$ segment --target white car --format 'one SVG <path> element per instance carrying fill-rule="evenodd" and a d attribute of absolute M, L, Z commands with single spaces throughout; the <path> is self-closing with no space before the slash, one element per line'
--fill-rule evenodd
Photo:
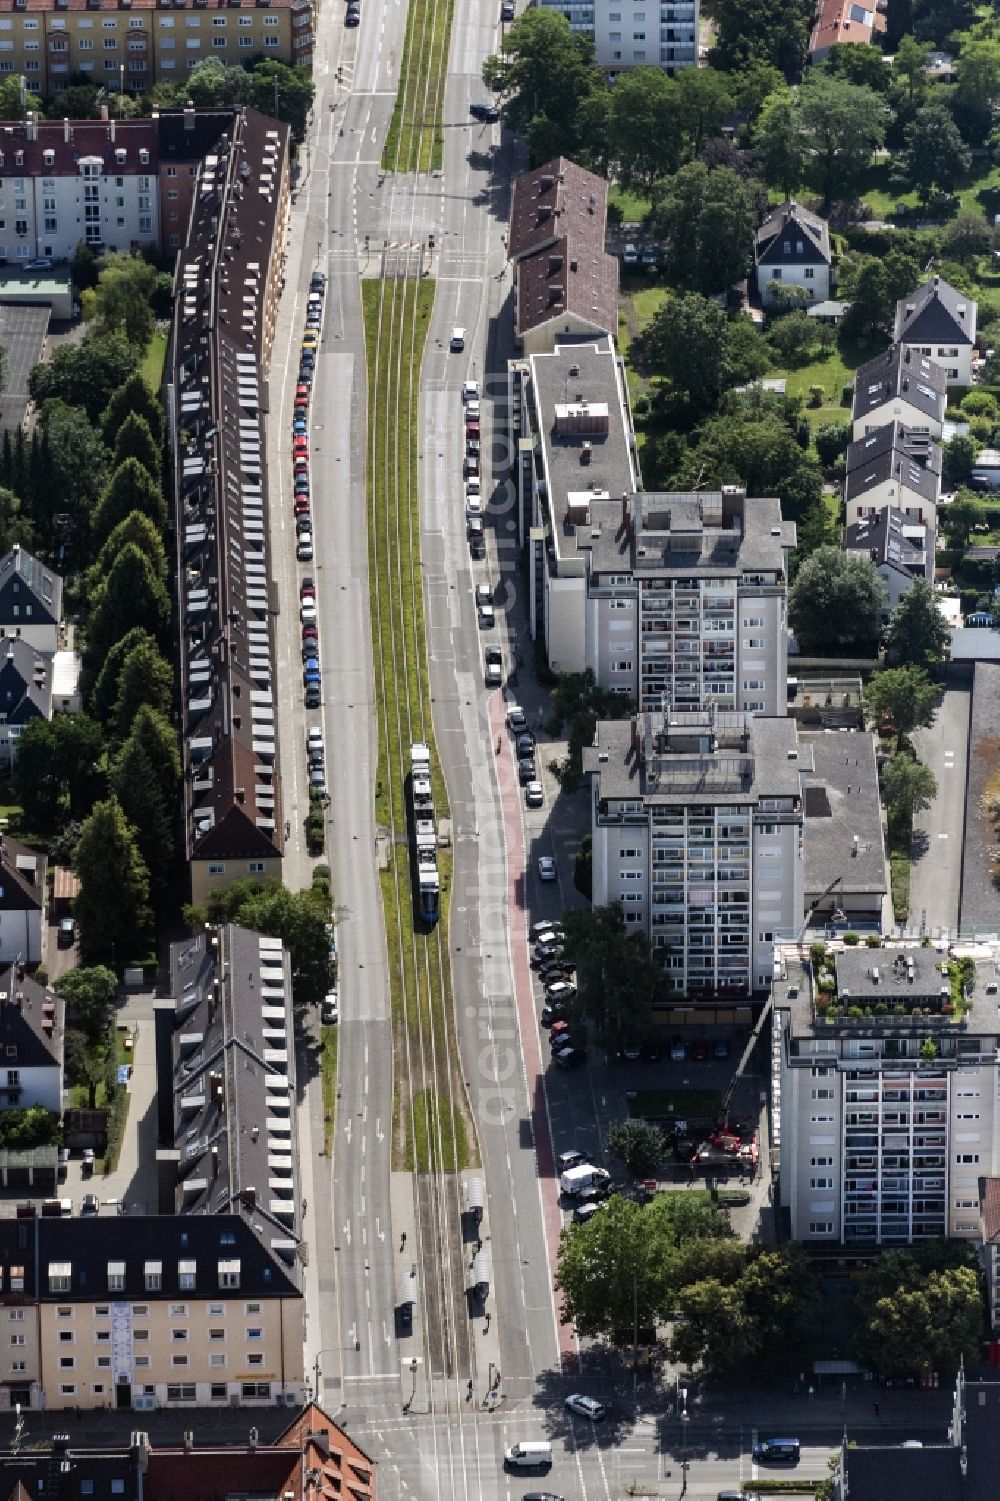
<path fill-rule="evenodd" d="M 480 389 L 478 381 L 474 380 L 465 381 L 462 388 L 462 399 L 464 403 L 474 400 L 478 401 L 480 393 Z"/>
<path fill-rule="evenodd" d="M 451 330 L 450 345 L 451 352 L 459 352 L 464 351 L 466 331 L 464 327 L 456 326 Z"/>
<path fill-rule="evenodd" d="M 470 476 L 466 481 L 466 496 L 481 496 L 481 479 L 477 476 Z"/>
<path fill-rule="evenodd" d="M 564 1407 L 569 1411 L 577 1415 L 596 1421 L 601 1421 L 606 1415 L 607 1410 L 605 1405 L 593 1398 L 580 1394 L 571 1394 L 564 1399 Z"/>
<path fill-rule="evenodd" d="M 323 753 L 324 749 L 323 729 L 317 725 L 309 726 L 307 734 L 307 749 L 310 753 L 318 751 Z"/>
<path fill-rule="evenodd" d="M 543 882 L 554 882 L 557 878 L 557 873 L 555 861 L 551 856 L 539 856 L 537 863 L 537 871 L 539 880 Z"/>
<path fill-rule="evenodd" d="M 491 604 L 493 600 L 492 587 L 487 583 L 477 583 L 475 587 L 475 598 L 477 605 L 482 604 Z"/>
<path fill-rule="evenodd" d="M 482 604 L 478 606 L 478 618 L 479 624 L 482 629 L 490 629 L 494 627 L 495 623 L 495 614 L 492 605 L 486 605 Z"/>
<path fill-rule="evenodd" d="M 639 254 L 635 245 L 631 242 L 625 244 L 623 254 L 623 261 L 625 265 L 637 265 L 639 258 Z"/>
<path fill-rule="evenodd" d="M 316 623 L 318 617 L 315 603 L 308 601 L 304 601 L 300 606 L 300 619 L 303 624 L 312 623 Z"/>
<path fill-rule="evenodd" d="M 466 403 L 466 408 L 465 415 L 467 421 L 478 421 L 480 417 L 480 404 L 478 399 L 469 399 Z"/>
<path fill-rule="evenodd" d="M 481 498 L 469 494 L 466 498 L 465 510 L 466 520 L 483 517 L 483 508 Z"/>

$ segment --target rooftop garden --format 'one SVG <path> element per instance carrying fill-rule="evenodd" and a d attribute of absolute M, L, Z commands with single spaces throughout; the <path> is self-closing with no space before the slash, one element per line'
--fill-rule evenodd
<path fill-rule="evenodd" d="M 941 989 L 947 986 L 948 994 L 928 997 L 926 993 L 915 994 L 913 998 L 892 995 L 873 1003 L 852 998 L 846 1004 L 837 987 L 836 953 L 821 942 L 810 944 L 810 961 L 812 966 L 814 1011 L 817 1018 L 828 1021 L 865 1021 L 871 1019 L 910 1019 L 932 1017 L 960 1021 L 971 1007 L 969 992 L 975 980 L 975 962 L 969 958 L 941 960 L 934 965 L 941 975 Z M 866 942 L 869 948 L 880 948 L 880 940 L 872 935 Z M 858 944 L 858 935 L 846 934 L 845 945 Z"/>

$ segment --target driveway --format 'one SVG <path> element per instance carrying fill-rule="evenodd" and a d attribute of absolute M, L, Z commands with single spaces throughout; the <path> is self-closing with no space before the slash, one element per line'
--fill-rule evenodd
<path fill-rule="evenodd" d="M 917 757 L 932 770 L 938 785 L 938 794 L 931 806 L 915 818 L 912 848 L 910 908 L 908 930 L 938 936 L 957 933 L 963 845 L 964 812 L 968 759 L 968 739 L 971 698 L 968 692 L 956 690 L 946 692 L 933 725 L 912 735 Z"/>

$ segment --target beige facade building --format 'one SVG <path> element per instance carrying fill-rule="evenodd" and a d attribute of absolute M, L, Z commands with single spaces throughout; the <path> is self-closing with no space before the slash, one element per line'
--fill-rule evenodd
<path fill-rule="evenodd" d="M 64 90 L 73 75 L 84 74 L 109 92 L 140 92 L 160 81 L 182 81 L 197 63 L 214 56 L 227 65 L 241 64 L 261 56 L 311 68 L 314 42 L 314 0 L 185 0 L 42 0 L 0 0 L 0 75 L 24 75 L 29 90 L 47 98 Z"/>

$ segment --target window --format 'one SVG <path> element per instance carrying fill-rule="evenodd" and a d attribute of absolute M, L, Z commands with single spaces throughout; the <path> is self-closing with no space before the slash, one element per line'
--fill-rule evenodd
<path fill-rule="evenodd" d="M 67 1384 L 65 1383 L 60 1385 L 59 1391 L 61 1396 L 75 1396 L 76 1392 L 76 1388 L 74 1384 Z"/>
<path fill-rule="evenodd" d="M 225 874 L 225 867 L 224 863 L 216 863 L 218 864 L 209 863 L 208 868 L 208 874 L 211 876 L 220 876 Z"/>
<path fill-rule="evenodd" d="M 75 1366 L 75 1358 L 72 1356 L 59 1356 L 59 1369 L 72 1370 Z"/>
<path fill-rule="evenodd" d="M 172 1367 L 177 1368 L 187 1367 L 189 1363 L 189 1357 L 186 1355 L 172 1355 L 171 1362 Z"/>
<path fill-rule="evenodd" d="M 56 1293 L 70 1291 L 71 1283 L 72 1267 L 71 1263 L 58 1263 L 50 1262 L 48 1266 L 48 1291 Z M 58 1317 L 71 1316 L 73 1310 L 67 1310 L 65 1316 L 60 1309 Z"/>
<path fill-rule="evenodd" d="M 264 48 L 277 48 L 280 43 L 280 39 L 278 36 L 265 34 L 263 41 Z"/>
<path fill-rule="evenodd" d="M 133 1329 L 133 1340 L 137 1342 L 143 1342 L 148 1341 L 149 1335 L 149 1331 L 146 1329 Z"/>
<path fill-rule="evenodd" d="M 185 1318 L 188 1316 L 188 1308 L 186 1304 L 172 1304 L 170 1307 L 170 1316 Z"/>
<path fill-rule="evenodd" d="M 212 1352 L 209 1356 L 209 1366 L 213 1368 L 220 1368 L 225 1367 L 227 1358 L 225 1354 Z"/>
<path fill-rule="evenodd" d="M 95 1361 L 95 1368 L 100 1369 L 109 1369 L 111 1364 L 111 1359 L 110 1355 L 99 1355 Z"/>
<path fill-rule="evenodd" d="M 226 1304 L 210 1304 L 208 1308 L 208 1313 L 209 1317 L 225 1317 L 226 1313 Z"/>
<path fill-rule="evenodd" d="M 102 1330 L 95 1331 L 95 1342 L 100 1343 L 110 1343 L 110 1330 Z"/>
<path fill-rule="evenodd" d="M 220 1288 L 229 1289 L 238 1289 L 240 1284 L 240 1263 L 238 1260 L 218 1261 L 218 1279 Z"/>
<path fill-rule="evenodd" d="M 959 1153 L 956 1158 L 957 1164 L 979 1164 L 979 1153 Z"/>
<path fill-rule="evenodd" d="M 194 1402 L 196 1398 L 196 1383 L 181 1383 L 179 1384 L 167 1384 L 167 1402 Z"/>
<path fill-rule="evenodd" d="M 255 861 L 257 860 L 248 862 L 248 870 L 250 874 L 263 874 L 265 869 L 265 863 L 262 861 Z"/>
<path fill-rule="evenodd" d="M 270 1400 L 271 1394 L 271 1382 L 246 1382 L 241 1384 L 241 1395 L 243 1399 Z"/>
<path fill-rule="evenodd" d="M 241 36 L 238 39 L 238 44 L 240 48 L 249 48 L 253 46 L 253 37 Z"/>
<path fill-rule="evenodd" d="M 147 1261 L 144 1265 L 144 1286 L 147 1291 L 160 1291 L 162 1286 L 162 1263 L 158 1261 Z"/>
<path fill-rule="evenodd" d="M 74 1338 L 73 1330 L 60 1330 L 58 1333 L 58 1340 L 62 1343 L 72 1343 Z"/>
<path fill-rule="evenodd" d="M 19 1333 L 10 1335 L 10 1345 L 13 1347 L 23 1347 L 26 1343 L 26 1335 Z"/>
<path fill-rule="evenodd" d="M 147 1355 L 135 1355 L 133 1361 L 134 1367 L 137 1369 L 141 1368 L 144 1369 L 148 1368 L 150 1364 L 150 1357 Z"/>
<path fill-rule="evenodd" d="M 188 1330 L 186 1329 L 171 1329 L 171 1337 L 173 1342 L 187 1342 L 188 1338 Z"/>
<path fill-rule="evenodd" d="M 24 1320 L 24 1308 L 17 1308 L 9 1310 L 9 1321 L 20 1322 Z"/>
<path fill-rule="evenodd" d="M 245 1314 L 249 1317 L 260 1315 L 262 1311 L 262 1305 L 258 1302 L 254 1302 L 245 1304 Z"/>
<path fill-rule="evenodd" d="M 824 1167 L 833 1165 L 833 1158 L 829 1156 L 819 1156 L 810 1158 L 810 1165 L 814 1167 Z"/>
<path fill-rule="evenodd" d="M 196 1263 L 192 1261 L 181 1261 L 178 1267 L 178 1284 L 181 1290 L 194 1290 L 196 1286 Z"/>
<path fill-rule="evenodd" d="M 804 279 L 809 280 L 815 279 L 815 270 L 811 267 L 804 268 Z"/>
<path fill-rule="evenodd" d="M 833 1222 L 829 1221 L 811 1221 L 809 1224 L 809 1233 L 813 1235 L 824 1235 L 833 1233 Z"/>
<path fill-rule="evenodd" d="M 246 1329 L 246 1339 L 249 1341 L 258 1341 L 262 1339 L 263 1335 L 262 1327 L 251 1327 Z"/>
<path fill-rule="evenodd" d="M 810 1179 L 810 1189 L 832 1189 L 834 1186 L 834 1180 L 830 1177 L 818 1177 Z"/>
<path fill-rule="evenodd" d="M 763 638 L 745 638 L 743 644 L 745 650 L 763 650 L 765 647 L 765 642 Z"/>
<path fill-rule="evenodd" d="M 108 1264 L 107 1271 L 107 1280 L 108 1290 L 117 1292 L 124 1291 L 125 1285 L 125 1262 L 113 1262 Z"/>

